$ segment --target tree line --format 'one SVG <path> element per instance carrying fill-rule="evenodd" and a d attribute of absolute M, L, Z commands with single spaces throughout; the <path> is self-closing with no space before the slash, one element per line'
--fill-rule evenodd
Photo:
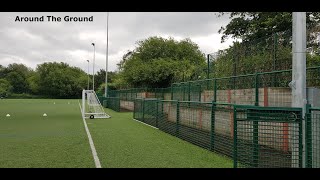
<path fill-rule="evenodd" d="M 36 70 L 30 68 L 23 64 L 19 64 L 15 63 L 10 64 L 6 67 L 0 64 L 0 96 L 5 97 L 16 97 L 14 96 L 23 97 L 38 97 L 36 96 L 51 98 L 77 98 L 81 97 L 82 89 L 87 89 L 88 83 L 88 74 L 81 69 L 80 68 L 71 66 L 66 63 L 62 62 L 47 62 L 37 65 Z M 101 69 L 95 75 L 95 89 L 97 89 L 97 92 L 101 94 L 104 92 L 105 70 Z M 112 78 L 113 72 L 108 72 L 109 77 L 108 78 L 109 82 L 112 82 Z M 89 75 L 89 81 L 90 89 L 92 89 L 92 75 Z"/>

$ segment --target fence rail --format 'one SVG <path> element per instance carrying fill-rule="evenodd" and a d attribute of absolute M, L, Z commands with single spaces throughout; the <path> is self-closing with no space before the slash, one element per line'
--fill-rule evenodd
<path fill-rule="evenodd" d="M 292 77 L 292 70 L 276 71 L 202 80 L 178 83 L 173 83 L 170 88 L 122 90 L 110 93 L 118 98 L 123 107 L 125 103 L 129 104 L 134 112 L 134 118 L 147 124 L 154 126 L 167 133 L 209 150 L 231 157 L 236 161 L 235 167 L 302 167 L 301 160 L 306 159 L 306 167 L 320 167 L 320 108 L 309 105 L 304 116 L 295 109 L 291 108 L 292 100 L 291 88 L 289 87 Z M 320 88 L 320 66 L 307 68 L 307 87 Z M 284 117 L 293 112 L 299 115 L 296 121 L 290 121 Z M 306 123 L 305 129 L 306 135 L 302 140 L 302 117 L 305 117 Z M 305 141 L 305 157 L 302 157 L 301 150 L 303 140 Z M 255 108 L 255 110 L 241 108 L 241 105 Z"/>
<path fill-rule="evenodd" d="M 189 101 L 149 99 L 136 99 L 134 103 L 134 119 L 158 128 L 160 130 L 196 145 L 209 150 L 232 158 L 234 162 L 234 167 L 302 167 L 302 109 L 285 107 L 281 108 L 277 107 L 261 107 L 250 105 L 237 105 L 230 103 L 201 102 Z"/>

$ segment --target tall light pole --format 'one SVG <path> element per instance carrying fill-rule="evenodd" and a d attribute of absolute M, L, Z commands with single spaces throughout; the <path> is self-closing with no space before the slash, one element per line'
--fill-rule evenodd
<path fill-rule="evenodd" d="M 109 18 L 109 12 L 107 12 L 107 28 L 106 26 L 107 30 L 107 39 L 106 54 L 106 72 L 105 83 L 106 81 L 105 90 L 105 97 L 107 97 L 107 87 L 108 79 L 107 81 L 108 66 L 108 26 L 109 22 L 108 24 Z"/>
<path fill-rule="evenodd" d="M 87 90 L 89 90 L 89 60 L 87 60 L 88 64 L 88 70 L 87 72 L 88 76 L 88 81 Z"/>
<path fill-rule="evenodd" d="M 93 92 L 94 90 L 94 79 L 95 71 L 94 73 L 95 59 L 95 43 L 92 43 L 94 49 L 93 60 Z"/>

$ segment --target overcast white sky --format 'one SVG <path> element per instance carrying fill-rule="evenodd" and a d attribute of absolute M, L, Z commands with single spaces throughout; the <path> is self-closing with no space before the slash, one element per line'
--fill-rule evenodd
<path fill-rule="evenodd" d="M 0 12 L 0 64 L 6 66 L 11 63 L 22 63 L 32 68 L 36 68 L 37 64 L 50 61 L 54 61 L 65 62 L 73 66 L 80 67 L 87 72 L 87 64 L 86 60 L 90 59 L 90 72 L 92 72 L 93 49 L 92 42 L 96 43 L 95 71 L 106 67 L 106 22 L 107 12 L 18 12 Z M 225 26 L 229 21 L 227 16 L 218 18 L 214 12 L 109 12 L 109 60 L 108 71 L 113 71 L 117 68 L 116 64 L 120 61 L 123 55 L 129 50 L 133 50 L 136 46 L 136 42 L 152 36 L 172 37 L 178 40 L 189 38 L 199 45 L 201 51 L 207 54 L 226 48 L 232 43 L 232 38 L 224 43 L 220 43 L 221 35 L 217 33 L 221 26 Z M 43 22 L 15 22 L 16 16 L 29 17 L 54 16 L 64 18 L 65 16 L 80 17 L 88 17 L 93 16 L 93 22 L 66 22 L 63 20 L 60 22 Z"/>

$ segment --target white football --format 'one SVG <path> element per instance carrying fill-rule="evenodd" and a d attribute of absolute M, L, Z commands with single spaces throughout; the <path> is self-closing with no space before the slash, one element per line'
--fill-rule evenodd
<path fill-rule="evenodd" d="M 7 114 L 6 117 L 10 117 L 10 114 Z"/>
<path fill-rule="evenodd" d="M 46 117 L 48 115 L 45 113 L 42 115 Z"/>

